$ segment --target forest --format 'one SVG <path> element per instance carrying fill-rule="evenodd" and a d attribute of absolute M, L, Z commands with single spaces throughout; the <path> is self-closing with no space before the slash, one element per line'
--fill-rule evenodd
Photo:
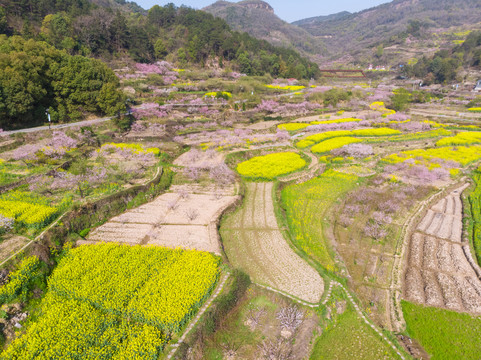
<path fill-rule="evenodd" d="M 449 50 L 440 50 L 431 58 L 424 57 L 420 59 L 413 65 L 406 65 L 403 72 L 410 77 L 416 77 L 422 79 L 427 86 L 433 83 L 443 83 L 455 81 L 458 75 L 458 71 L 461 66 L 471 67 L 481 65 L 481 31 L 474 31 L 468 35 L 465 41 L 461 44 L 455 46 Z"/>
<path fill-rule="evenodd" d="M 97 4 L 86 0 L 43 1 L 16 1 L 6 0 L 0 7 L 0 46 L 3 50 L 0 59 L 1 68 L 5 69 L 0 76 L 0 128 L 16 128 L 44 122 L 46 118 L 45 110 L 50 107 L 53 121 L 77 120 L 89 113 L 100 115 L 113 115 L 125 108 L 125 100 L 118 90 L 118 80 L 106 64 L 117 60 L 147 63 L 167 59 L 182 66 L 190 65 L 223 67 L 228 66 L 246 75 L 263 75 L 267 73 L 277 77 L 310 79 L 319 76 L 318 67 L 294 51 L 273 46 L 266 41 L 255 39 L 247 34 L 232 31 L 225 21 L 201 11 L 169 4 L 163 7 L 156 5 L 147 12 L 132 11 L 136 4 L 123 1 L 115 1 Z"/>

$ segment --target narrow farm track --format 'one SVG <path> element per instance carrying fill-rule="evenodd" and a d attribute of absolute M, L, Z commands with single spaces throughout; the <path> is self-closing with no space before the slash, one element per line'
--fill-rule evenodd
<path fill-rule="evenodd" d="M 247 191 L 243 208 L 237 213 L 226 220 L 221 229 L 224 241 L 224 248 L 230 261 L 236 266 L 244 270 L 259 284 L 273 288 L 302 300 L 308 303 L 315 304 L 319 302 L 324 290 L 324 282 L 321 276 L 291 249 L 285 240 L 277 224 L 272 197 L 273 183 L 246 183 Z"/>
<path fill-rule="evenodd" d="M 319 163 L 318 157 L 313 154 L 309 152 L 304 152 L 311 158 L 311 162 L 307 168 L 300 172 L 297 172 L 286 176 L 279 179 L 279 181 L 284 182 L 289 182 L 295 180 L 299 183 L 308 181 L 314 177 L 316 173 L 321 167 Z"/>
<path fill-rule="evenodd" d="M 53 130 L 64 129 L 74 127 L 90 126 L 95 125 L 111 120 L 114 117 L 106 117 L 104 118 L 100 118 L 71 123 L 51 125 L 52 126 L 43 126 L 31 128 L 22 129 L 18 130 L 6 131 L 2 133 L 2 136 L 5 136 L 18 133 L 32 133 L 49 130 Z"/>
<path fill-rule="evenodd" d="M 479 269 L 471 258 L 469 243 L 463 242 L 462 231 L 462 207 L 461 194 L 469 185 L 465 184 L 451 192 L 428 209 L 427 213 L 417 225 L 415 231 L 410 238 L 406 256 L 407 264 L 404 274 L 404 298 L 412 302 L 474 314 L 481 314 L 481 282 L 479 276 Z"/>
<path fill-rule="evenodd" d="M 231 273 L 225 273 L 220 280 L 215 291 L 208 300 L 204 304 L 198 312 L 195 318 L 191 320 L 180 339 L 175 343 L 170 345 L 171 349 L 165 359 L 171 359 L 175 354 L 180 345 L 184 342 L 186 338 L 201 318 L 202 316 L 212 303 L 217 297 L 223 289 L 225 283 L 229 277 Z"/>

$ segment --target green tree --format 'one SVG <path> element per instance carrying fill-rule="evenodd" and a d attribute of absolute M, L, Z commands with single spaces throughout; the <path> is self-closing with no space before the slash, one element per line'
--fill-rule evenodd
<path fill-rule="evenodd" d="M 1 5 L 0 7 L 0 34 L 2 34 L 6 32 L 7 30 L 7 22 L 5 10 Z"/>
<path fill-rule="evenodd" d="M 189 56 L 189 58 L 193 61 L 199 61 L 201 53 L 200 53 L 202 45 L 201 44 L 198 35 L 196 34 L 188 43 L 187 48 L 187 52 Z"/>
<path fill-rule="evenodd" d="M 247 52 L 242 52 L 237 58 L 237 62 L 239 63 L 239 67 L 241 72 L 250 75 L 252 72 L 251 64 L 250 62 L 249 57 Z"/>
<path fill-rule="evenodd" d="M 184 48 L 179 48 L 177 52 L 177 56 L 178 60 L 182 65 L 186 65 L 187 63 L 187 56 Z"/>
<path fill-rule="evenodd" d="M 112 116 L 117 114 L 124 113 L 126 110 L 125 102 L 126 100 L 125 96 L 122 92 L 118 90 L 118 84 L 113 82 L 109 82 L 104 84 L 101 89 L 97 100 L 99 109 L 107 115 Z"/>
<path fill-rule="evenodd" d="M 164 59 L 165 57 L 168 53 L 167 49 L 163 41 L 159 38 L 160 39 L 157 39 L 154 45 L 154 52 L 156 59 Z"/>
<path fill-rule="evenodd" d="M 59 13 L 57 14 L 50 14 L 46 16 L 42 22 L 42 25 L 40 31 L 40 35 L 44 40 L 58 48 L 62 48 L 62 44 L 63 40 L 67 37 L 72 37 L 72 28 L 71 19 L 64 13 Z"/>

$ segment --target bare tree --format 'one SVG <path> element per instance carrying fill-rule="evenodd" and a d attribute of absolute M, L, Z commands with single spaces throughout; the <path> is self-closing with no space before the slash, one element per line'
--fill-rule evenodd
<path fill-rule="evenodd" d="M 279 337 L 276 341 L 266 340 L 258 347 L 261 352 L 262 358 L 268 360 L 287 360 L 291 359 L 292 355 L 292 349 L 289 343 L 280 338 Z"/>
<path fill-rule="evenodd" d="M 304 319 L 304 313 L 295 306 L 288 306 L 290 307 L 285 307 L 280 310 L 277 314 L 277 318 L 280 322 L 281 328 L 289 331 L 294 332 L 302 323 Z"/>
<path fill-rule="evenodd" d="M 190 194 L 189 193 L 186 189 L 182 189 L 178 191 L 178 193 L 180 197 L 180 198 L 184 199 L 188 199 Z"/>
<path fill-rule="evenodd" d="M 187 217 L 190 221 L 194 221 L 199 215 L 199 213 L 197 209 L 188 208 L 185 213 Z"/>
<path fill-rule="evenodd" d="M 224 163 L 223 163 L 219 165 L 210 169 L 210 174 L 209 174 L 212 180 L 213 180 L 218 184 L 223 186 L 226 185 L 232 184 L 235 180 L 235 175 L 233 171 Z"/>
<path fill-rule="evenodd" d="M 172 200 L 168 201 L 167 205 L 168 209 L 173 211 L 177 209 L 178 207 L 178 200 L 176 199 L 174 200 Z"/>
<path fill-rule="evenodd" d="M 260 307 L 252 307 L 248 310 L 247 317 L 248 319 L 252 325 L 251 326 L 254 330 L 259 324 L 260 320 L 267 312 L 264 307 L 258 308 Z"/>
<path fill-rule="evenodd" d="M 201 175 L 200 170 L 198 167 L 190 166 L 184 169 L 184 173 L 190 180 L 194 181 L 198 181 Z"/>

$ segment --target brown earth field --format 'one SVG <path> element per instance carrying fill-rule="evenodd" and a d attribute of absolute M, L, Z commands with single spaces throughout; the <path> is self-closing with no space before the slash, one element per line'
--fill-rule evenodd
<path fill-rule="evenodd" d="M 481 314 L 481 282 L 476 272 L 476 268 L 470 254 L 469 244 L 462 242 L 462 210 L 461 193 L 467 188 L 467 184 L 450 193 L 429 209 L 411 237 L 407 253 L 406 266 L 404 276 L 404 298 L 409 301 L 452 310 L 477 314 Z"/>
<path fill-rule="evenodd" d="M 273 183 L 246 183 L 247 189 L 243 207 L 223 221 L 221 229 L 221 234 L 225 251 L 229 260 L 232 264 L 248 273 L 255 282 L 271 287 L 310 303 L 318 303 L 324 291 L 324 282 L 321 276 L 290 248 L 278 227 L 272 197 Z"/>

